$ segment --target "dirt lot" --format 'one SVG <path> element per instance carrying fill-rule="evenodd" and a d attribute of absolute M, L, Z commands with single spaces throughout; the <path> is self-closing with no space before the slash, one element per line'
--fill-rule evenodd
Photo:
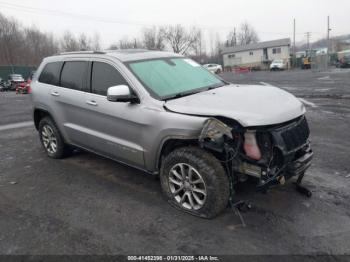
<path fill-rule="evenodd" d="M 82 152 L 63 160 L 53 160 L 46 157 L 39 143 L 37 132 L 31 124 L 30 96 L 11 93 L 0 93 L 0 254 L 217 254 L 350 254 L 350 165 L 350 70 L 335 70 L 328 73 L 317 73 L 309 71 L 277 72 L 258 72 L 239 75 L 230 73 L 222 74 L 225 79 L 235 83 L 252 84 L 273 85 L 283 88 L 302 98 L 307 107 L 307 115 L 312 133 L 311 138 L 315 156 L 314 161 L 304 180 L 304 184 L 313 191 L 313 198 L 308 198 L 296 192 L 292 184 L 272 189 L 266 194 L 256 193 L 252 184 L 241 185 L 236 198 L 249 200 L 253 205 L 252 211 L 242 213 L 247 227 L 243 227 L 239 219 L 230 209 L 214 220 L 204 220 L 179 212 L 168 205 L 162 198 L 159 180 L 136 170 L 89 153 Z"/>

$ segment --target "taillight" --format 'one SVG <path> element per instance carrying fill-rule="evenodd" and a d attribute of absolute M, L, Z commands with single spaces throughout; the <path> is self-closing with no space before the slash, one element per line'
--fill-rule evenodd
<path fill-rule="evenodd" d="M 261 152 L 258 146 L 256 138 L 256 134 L 255 131 L 246 131 L 244 135 L 245 140 L 244 143 L 244 150 L 247 156 L 255 160 L 260 160 L 261 158 Z"/>
<path fill-rule="evenodd" d="M 32 91 L 30 84 L 27 84 L 27 92 L 29 93 L 33 92 Z"/>

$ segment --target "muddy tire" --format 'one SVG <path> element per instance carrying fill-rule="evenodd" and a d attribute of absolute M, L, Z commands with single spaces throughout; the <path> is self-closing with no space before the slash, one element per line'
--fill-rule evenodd
<path fill-rule="evenodd" d="M 69 146 L 64 143 L 64 140 L 53 120 L 49 117 L 45 117 L 40 121 L 38 129 L 39 133 L 39 137 L 43 147 L 49 157 L 56 159 L 58 159 L 63 158 L 69 154 L 71 150 Z"/>
<path fill-rule="evenodd" d="M 210 153 L 200 148 L 192 146 L 180 148 L 175 150 L 166 156 L 162 163 L 160 175 L 161 185 L 164 195 L 169 203 L 177 208 L 190 214 L 204 218 L 213 218 L 223 211 L 227 205 L 229 197 L 229 181 L 224 169 L 218 160 Z"/>

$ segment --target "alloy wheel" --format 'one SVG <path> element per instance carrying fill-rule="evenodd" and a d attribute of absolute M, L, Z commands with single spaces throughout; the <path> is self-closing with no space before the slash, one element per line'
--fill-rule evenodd
<path fill-rule="evenodd" d="M 197 210 L 203 207 L 206 200 L 207 192 L 205 183 L 202 177 L 198 171 L 192 166 L 188 164 L 184 163 L 178 163 L 171 168 L 169 174 L 169 184 L 170 190 L 173 195 L 175 199 L 183 208 L 191 210 Z"/>
<path fill-rule="evenodd" d="M 43 143 L 45 148 L 50 154 L 54 154 L 57 150 L 57 139 L 52 128 L 48 125 L 44 125 L 42 129 L 41 135 Z"/>

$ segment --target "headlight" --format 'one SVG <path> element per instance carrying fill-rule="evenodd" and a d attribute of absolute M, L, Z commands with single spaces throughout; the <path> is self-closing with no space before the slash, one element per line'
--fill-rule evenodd
<path fill-rule="evenodd" d="M 209 118 L 209 119 L 205 121 L 202 131 L 200 135 L 199 140 L 202 141 L 206 138 L 210 138 L 212 140 L 216 140 L 220 138 L 224 135 L 225 135 L 230 138 L 233 139 L 231 131 L 232 131 L 232 128 L 231 128 L 224 123 L 214 118 Z"/>

